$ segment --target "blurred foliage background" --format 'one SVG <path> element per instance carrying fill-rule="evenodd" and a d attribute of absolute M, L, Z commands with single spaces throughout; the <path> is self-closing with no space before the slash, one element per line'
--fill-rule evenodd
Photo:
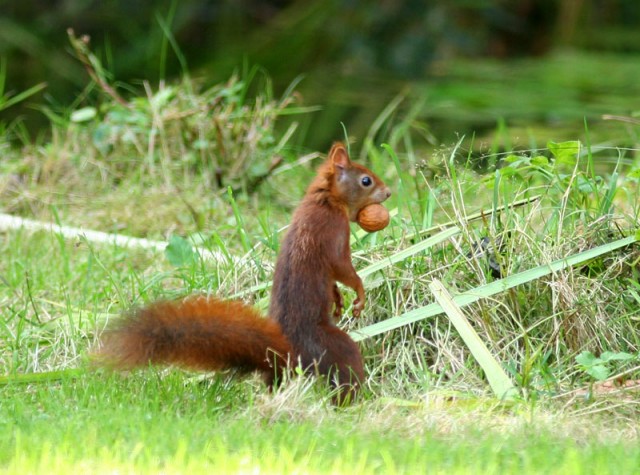
<path fill-rule="evenodd" d="M 596 118 L 605 113 L 628 115 L 638 110 L 640 41 L 640 11 L 635 0 L 428 0 L 185 0 L 137 2 L 122 0 L 0 0 L 0 54 L 5 70 L 4 97 L 8 97 L 44 81 L 48 86 L 28 101 L 0 111 L 4 120 L 20 120 L 29 131 L 39 132 L 48 123 L 41 106 L 61 114 L 81 95 L 88 81 L 82 65 L 72 55 L 66 31 L 70 27 L 79 35 L 90 35 L 92 47 L 125 95 L 127 87 L 142 89 L 144 79 L 153 85 L 186 73 L 210 83 L 224 81 L 248 65 L 260 65 L 271 79 L 276 96 L 294 83 L 305 104 L 322 106 L 306 123 L 304 138 L 307 147 L 325 148 L 327 143 L 342 136 L 342 121 L 355 136 L 361 136 L 397 94 L 405 95 L 405 109 L 419 101 L 423 105 L 415 116 L 424 122 L 428 135 L 451 141 L 453 134 L 495 129 L 496 121 L 503 119 L 516 128 L 519 122 L 557 129 L 568 117 L 582 128 L 582 117 Z"/>

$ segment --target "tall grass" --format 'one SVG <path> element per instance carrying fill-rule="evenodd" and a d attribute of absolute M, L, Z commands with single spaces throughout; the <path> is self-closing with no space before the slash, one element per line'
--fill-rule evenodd
<path fill-rule="evenodd" d="M 294 99 L 289 90 L 280 99 L 274 98 L 269 76 L 256 67 L 245 67 L 241 74 L 235 75 L 226 83 L 204 88 L 189 75 L 184 59 L 169 30 L 165 28 L 165 33 L 183 67 L 182 82 L 174 85 L 161 81 L 155 89 L 147 81 L 132 100 L 123 97 L 96 55 L 91 52 L 88 37 L 76 37 L 73 31 L 69 29 L 69 38 L 75 54 L 100 92 L 97 105 L 87 105 L 73 111 L 70 116 L 72 122 L 88 124 L 80 128 L 97 157 L 112 173 L 139 173 L 170 182 L 182 178 L 181 183 L 195 173 L 213 189 L 230 186 L 252 192 L 269 173 L 269 166 L 275 168 L 279 163 L 276 159 L 296 126 L 295 122 L 277 141 L 274 135 L 274 122 L 280 115 L 300 113 L 305 110 L 293 107 Z M 144 157 L 141 163 L 133 157 Z M 110 154 L 115 148 L 117 155 Z"/>
<path fill-rule="evenodd" d="M 627 369 L 637 362 L 639 336 L 634 329 L 638 313 L 635 296 L 638 275 L 637 216 L 638 201 L 637 162 L 624 166 L 619 162 L 615 169 L 594 171 L 595 152 L 578 142 L 550 143 L 546 149 L 487 156 L 498 165 L 494 172 L 483 176 L 474 171 L 467 157 L 461 154 L 463 141 L 451 149 L 450 154 L 412 171 L 395 167 L 402 176 L 402 195 L 395 225 L 405 228 L 397 242 L 402 243 L 403 236 L 414 236 L 413 229 L 424 229 L 424 223 L 449 223 L 450 241 L 427 247 L 423 259 L 411 258 L 394 266 L 386 266 L 387 287 L 376 292 L 376 301 L 385 300 L 394 311 L 390 320 L 379 315 L 380 322 L 353 333 L 358 339 L 412 323 L 408 328 L 385 336 L 380 351 L 380 375 L 398 375 L 398 386 L 406 388 L 429 381 L 437 388 L 445 381 L 464 387 L 482 376 L 456 332 L 452 332 L 449 321 L 430 311 L 437 309 L 427 287 L 432 278 L 440 280 L 455 294 L 469 296 L 474 303 L 463 308 L 466 315 L 496 356 L 529 395 L 561 394 L 583 380 L 574 359 L 582 350 L 597 354 L 606 350 L 630 352 L 637 355 Z M 543 272 L 529 282 L 514 280 L 539 266 Z M 414 154 L 413 134 L 404 134 L 404 154 Z M 405 251 L 397 248 L 379 262 L 396 261 Z M 386 150 L 394 163 L 400 162 L 398 148 Z M 490 295 L 484 291 L 504 280 L 504 285 Z M 420 189 L 412 197 L 407 191 L 407 182 Z M 590 257 L 589 250 L 599 247 L 603 253 Z M 617 150 L 598 149 L 598 157 Z M 582 261 L 571 264 L 572 259 L 582 255 Z M 414 196 L 428 196 L 426 203 Z M 414 323 L 429 315 L 428 322 Z"/>

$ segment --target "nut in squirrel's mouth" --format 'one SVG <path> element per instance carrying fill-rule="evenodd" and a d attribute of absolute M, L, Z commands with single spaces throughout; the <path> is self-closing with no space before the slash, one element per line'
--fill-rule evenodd
<path fill-rule="evenodd" d="M 364 207 L 357 213 L 356 221 L 361 228 L 368 232 L 375 232 L 383 229 L 390 223 L 390 215 L 387 209 L 382 205 L 378 203 L 374 203 Z"/>

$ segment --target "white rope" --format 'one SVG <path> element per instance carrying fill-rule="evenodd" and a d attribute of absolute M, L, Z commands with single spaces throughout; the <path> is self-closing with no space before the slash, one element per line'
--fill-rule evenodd
<path fill-rule="evenodd" d="M 108 233 L 80 228 L 65 226 L 28 219 L 0 213 L 0 231 L 24 229 L 31 231 L 38 231 L 43 230 L 62 235 L 66 238 L 77 239 L 83 237 L 89 241 L 99 243 L 114 244 L 121 247 L 135 247 L 163 252 L 169 243 L 162 241 L 154 241 L 142 238 L 138 238 L 114 233 Z M 216 261 L 226 261 L 227 257 L 223 253 L 211 251 L 205 249 L 195 248 L 194 250 L 200 254 L 204 259 Z M 233 262 L 240 263 L 239 259 L 232 257 Z"/>

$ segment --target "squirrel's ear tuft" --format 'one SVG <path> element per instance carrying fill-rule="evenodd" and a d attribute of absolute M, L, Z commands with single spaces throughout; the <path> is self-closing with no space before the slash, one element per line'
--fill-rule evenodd
<path fill-rule="evenodd" d="M 349 166 L 350 162 L 347 150 L 343 143 L 339 142 L 333 143 L 333 145 L 329 153 L 329 160 L 335 167 L 343 169 Z"/>

